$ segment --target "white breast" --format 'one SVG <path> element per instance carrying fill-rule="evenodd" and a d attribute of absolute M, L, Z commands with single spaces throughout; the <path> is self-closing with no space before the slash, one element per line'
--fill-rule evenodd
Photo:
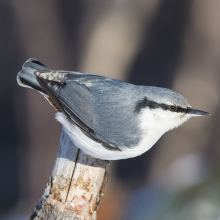
<path fill-rule="evenodd" d="M 94 141 L 87 136 L 73 123 L 71 123 L 63 113 L 58 112 L 56 115 L 56 119 L 63 125 L 66 132 L 69 135 L 75 146 L 82 150 L 87 154 L 95 158 L 97 158 L 105 160 L 112 160 L 125 159 L 135 157 L 142 154 L 151 148 L 155 143 L 161 136 L 158 132 L 148 131 L 144 128 L 145 127 L 143 117 L 145 117 L 142 115 L 140 116 L 140 120 L 143 121 L 143 125 L 142 123 L 141 125 L 143 128 L 142 140 L 139 144 L 138 146 L 134 146 L 133 148 L 128 148 L 121 146 L 118 147 L 122 150 L 120 151 L 112 151 L 105 148 L 99 143 Z"/>

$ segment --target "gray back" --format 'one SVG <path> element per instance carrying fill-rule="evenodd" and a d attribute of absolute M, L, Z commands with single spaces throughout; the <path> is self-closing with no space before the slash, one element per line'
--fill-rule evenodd
<path fill-rule="evenodd" d="M 179 94 L 171 90 L 163 88 L 143 86 L 138 86 L 118 80 L 96 75 L 79 73 L 73 72 L 69 72 L 65 77 L 65 85 L 60 88 L 59 95 L 59 100 L 64 100 L 63 104 L 68 106 L 72 113 L 78 117 L 86 126 L 93 130 L 97 138 L 106 143 L 111 143 L 120 146 L 130 147 L 138 144 L 141 139 L 142 132 L 139 125 L 139 113 L 136 109 L 138 103 L 146 98 L 157 103 L 161 103 L 169 105 L 176 105 L 184 108 L 190 106 L 186 99 Z"/>
<path fill-rule="evenodd" d="M 99 76 L 82 74 L 81 77 L 77 76 L 76 78 L 69 76 L 66 77 L 67 84 L 60 91 L 59 96 L 60 100 L 64 99 L 70 106 L 76 116 L 84 123 L 95 132 L 96 136 L 105 143 L 111 143 L 120 146 L 130 147 L 138 144 L 141 137 L 141 131 L 138 125 L 138 115 L 134 112 L 137 101 L 141 98 L 139 90 L 137 90 L 137 86 L 117 80 Z M 85 84 L 78 84 L 83 83 Z"/>

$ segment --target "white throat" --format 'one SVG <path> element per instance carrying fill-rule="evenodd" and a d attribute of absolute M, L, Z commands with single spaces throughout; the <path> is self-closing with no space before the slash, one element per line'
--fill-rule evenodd
<path fill-rule="evenodd" d="M 158 140 L 162 135 L 168 131 L 173 129 L 179 126 L 188 120 L 191 117 L 186 117 L 186 116 L 180 113 L 166 111 L 160 108 L 154 109 L 144 108 L 140 113 L 140 118 L 139 116 L 140 123 L 140 127 L 142 131 L 142 140 L 139 146 L 139 147 L 143 149 L 145 148 L 145 151 L 149 150 Z"/>

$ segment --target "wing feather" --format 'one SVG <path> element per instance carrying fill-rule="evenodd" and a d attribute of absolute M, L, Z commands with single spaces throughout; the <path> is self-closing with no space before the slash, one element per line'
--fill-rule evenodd
<path fill-rule="evenodd" d="M 130 147 L 135 145 L 139 140 L 141 134 L 137 123 L 137 118 L 133 115 L 134 107 L 131 103 L 134 103 L 135 93 L 134 85 L 128 84 L 121 81 L 112 79 L 105 77 L 90 74 L 72 73 L 68 73 L 65 77 L 65 83 L 63 84 L 39 78 L 38 81 L 53 101 L 58 104 L 59 109 L 63 112 L 91 138 L 96 141 L 102 143 L 102 146 L 110 150 L 120 150 L 120 147 Z"/>

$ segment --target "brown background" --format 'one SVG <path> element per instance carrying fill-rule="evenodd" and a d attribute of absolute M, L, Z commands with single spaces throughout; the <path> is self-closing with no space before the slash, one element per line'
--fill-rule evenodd
<path fill-rule="evenodd" d="M 213 113 L 208 117 L 194 118 L 179 128 L 163 136 L 151 150 L 140 157 L 111 163 L 109 169 L 110 179 L 106 193 L 98 213 L 98 220 L 122 219 L 125 211 L 125 207 L 131 196 L 155 179 L 159 178 L 172 163 L 187 155 L 202 153 L 208 157 L 217 171 L 219 169 L 220 149 L 219 145 L 220 73 L 220 1 L 212 0 L 136 0 L 91 0 L 61 1 L 49 0 L 45 1 L 29 0 L 0 0 L 0 7 L 0 112 L 1 118 L 0 131 L 0 219 L 27 219 L 41 195 L 51 173 L 53 165 L 59 146 L 61 127 L 54 119 L 55 112 L 42 96 L 35 91 L 21 88 L 16 84 L 16 75 L 27 58 L 36 58 L 52 69 L 60 69 L 99 74 L 138 84 L 164 87 L 173 89 L 186 97 L 193 107 Z M 180 172 L 176 172 L 175 176 L 180 182 L 186 178 Z"/>

